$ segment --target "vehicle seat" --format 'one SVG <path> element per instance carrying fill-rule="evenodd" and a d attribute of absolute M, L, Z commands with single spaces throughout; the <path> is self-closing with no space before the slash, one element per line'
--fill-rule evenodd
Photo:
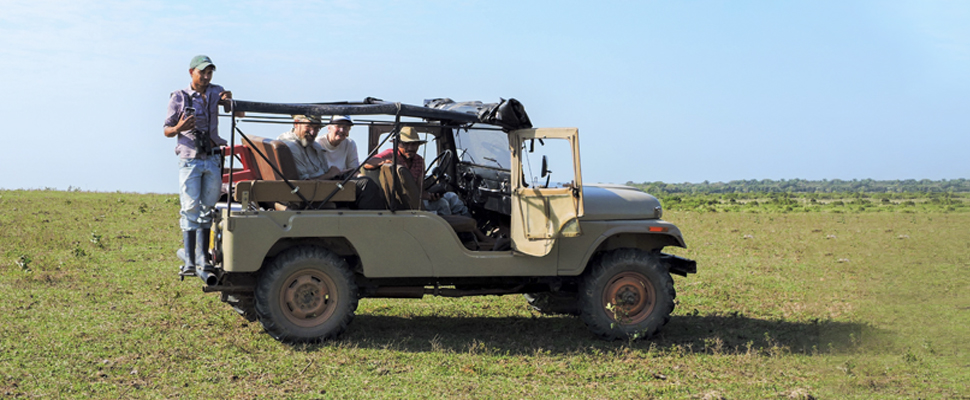
<path fill-rule="evenodd" d="M 251 149 L 247 146 L 237 144 L 233 147 L 225 147 L 223 151 L 223 156 L 227 158 L 237 156 L 243 166 L 232 169 L 233 178 L 236 182 L 248 180 L 254 180 L 261 177 L 256 163 L 256 159 L 253 155 Z M 229 168 L 223 168 L 223 183 L 229 183 Z"/>
<path fill-rule="evenodd" d="M 286 144 L 278 140 L 264 138 L 256 136 L 249 136 L 255 149 L 264 154 L 270 160 L 268 162 L 257 154 L 254 154 L 261 180 L 281 180 L 284 178 L 296 181 L 299 177 L 292 154 Z M 278 168 L 282 175 L 278 174 L 272 167 L 270 163 Z"/>
<path fill-rule="evenodd" d="M 297 170 L 293 156 L 288 146 L 282 141 L 255 136 L 248 136 L 254 148 L 253 153 L 263 152 L 261 153 L 267 157 L 265 159 L 257 154 L 253 154 L 259 174 L 259 179 L 269 181 L 280 181 L 284 178 L 293 181 L 299 180 L 299 174 Z M 270 203 L 260 204 L 266 208 L 281 211 L 292 209 L 298 203 L 288 202 L 274 202 Z M 333 208 L 336 206 L 332 203 L 328 203 L 323 208 Z M 275 166 L 282 174 L 277 173 L 272 166 Z"/>

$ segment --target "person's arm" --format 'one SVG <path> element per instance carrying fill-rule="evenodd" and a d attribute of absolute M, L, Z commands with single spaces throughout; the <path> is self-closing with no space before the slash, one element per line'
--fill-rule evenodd
<path fill-rule="evenodd" d="M 346 165 L 348 166 L 348 171 L 352 170 L 356 170 L 360 167 L 360 163 L 356 143 L 348 139 L 348 153 Z"/>
<path fill-rule="evenodd" d="M 171 95 L 169 104 L 168 105 L 167 116 L 163 125 L 163 133 L 167 138 L 175 137 L 179 132 L 192 129 L 195 127 L 195 117 L 193 116 L 186 118 L 184 114 L 181 112 L 184 100 L 180 100 L 176 94 L 177 92 Z"/>
<path fill-rule="evenodd" d="M 368 170 L 373 170 L 378 169 L 381 165 L 390 163 L 391 161 L 389 155 L 391 154 L 391 150 L 389 149 L 379 153 L 373 157 L 364 164 L 364 168 Z"/>
<path fill-rule="evenodd" d="M 381 165 L 388 164 L 392 161 L 378 158 L 375 157 L 365 163 L 364 166 L 365 169 L 370 170 L 378 169 Z"/>
<path fill-rule="evenodd" d="M 329 170 L 323 174 L 315 177 L 307 178 L 313 180 L 332 180 L 343 173 L 335 166 L 331 166 Z"/>
<path fill-rule="evenodd" d="M 223 106 L 225 111 L 227 112 L 232 99 L 232 95 L 231 91 L 226 90 L 219 93 L 220 100 L 218 104 Z M 245 112 L 239 111 L 233 113 L 234 117 L 240 117 L 240 118 L 245 116 Z"/>

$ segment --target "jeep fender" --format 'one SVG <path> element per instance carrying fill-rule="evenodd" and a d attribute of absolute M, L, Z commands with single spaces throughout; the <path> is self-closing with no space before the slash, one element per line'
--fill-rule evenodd
<path fill-rule="evenodd" d="M 666 246 L 687 247 L 679 229 L 671 223 L 661 220 L 654 220 L 644 221 L 580 221 L 584 234 L 581 238 L 563 239 L 560 248 L 560 260 L 558 272 L 559 276 L 574 276 L 582 274 L 592 257 L 599 252 L 620 248 L 635 248 L 647 251 L 658 251 Z"/>

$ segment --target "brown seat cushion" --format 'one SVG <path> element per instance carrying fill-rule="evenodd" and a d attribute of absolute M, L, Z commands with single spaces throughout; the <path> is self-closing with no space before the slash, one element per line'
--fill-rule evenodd
<path fill-rule="evenodd" d="M 299 179 L 299 177 L 292 154 L 286 144 L 278 140 L 264 138 L 256 136 L 249 136 L 254 152 L 254 157 L 258 166 L 258 170 L 260 174 L 260 178 L 264 180 L 281 180 L 285 177 L 287 179 L 294 180 Z M 265 159 L 258 154 L 260 152 L 267 157 Z M 282 174 L 277 173 L 273 167 L 276 167 Z"/>

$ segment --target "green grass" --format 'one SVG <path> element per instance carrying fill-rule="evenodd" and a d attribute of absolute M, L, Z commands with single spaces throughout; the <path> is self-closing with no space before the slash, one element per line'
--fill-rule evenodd
<path fill-rule="evenodd" d="M 970 212 L 970 193 L 962 193 L 934 192 L 930 193 L 914 192 L 902 193 L 737 193 L 715 194 L 675 194 L 662 193 L 658 194 L 666 210 L 673 211 L 728 212 L 765 213 L 787 213 L 810 212 L 843 213 L 893 212 L 910 213 L 947 213 Z"/>
<path fill-rule="evenodd" d="M 201 293 L 199 280 L 177 281 L 175 251 L 180 245 L 177 196 L 45 191 L 0 191 L 0 398 L 549 398 L 763 399 L 768 398 L 870 399 L 970 398 L 970 347 L 965 339 L 970 322 L 970 213 L 917 208 L 864 212 L 728 212 L 668 211 L 664 217 L 681 227 L 691 248 L 667 250 L 698 260 L 698 275 L 674 278 L 678 296 L 674 317 L 654 340 L 609 343 L 595 340 L 577 318 L 541 316 L 530 310 L 520 296 L 413 300 L 363 299 L 352 327 L 338 341 L 310 346 L 286 346 L 268 337 L 257 323 L 247 323 L 214 295 Z"/>

